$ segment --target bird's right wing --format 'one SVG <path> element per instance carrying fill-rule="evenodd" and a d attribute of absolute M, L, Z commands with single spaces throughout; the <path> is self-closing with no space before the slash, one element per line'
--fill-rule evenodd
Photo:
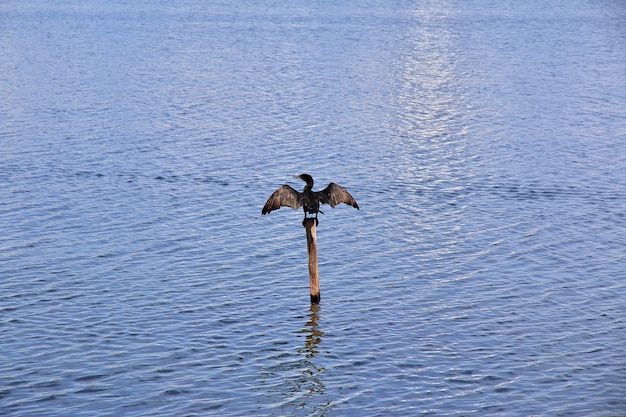
<path fill-rule="evenodd" d="M 294 209 L 299 209 L 302 205 L 302 201 L 301 194 L 290 186 L 286 184 L 278 188 L 268 199 L 262 210 L 262 214 L 264 215 L 283 206 L 290 207 Z"/>

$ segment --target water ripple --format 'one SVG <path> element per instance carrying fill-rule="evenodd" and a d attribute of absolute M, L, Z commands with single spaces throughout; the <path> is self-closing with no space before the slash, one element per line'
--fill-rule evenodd
<path fill-rule="evenodd" d="M 9 416 L 376 415 L 618 415 L 624 408 L 624 268 L 626 240 L 624 10 L 614 5 L 520 3 L 503 10 L 485 2 L 396 4 L 368 1 L 361 5 L 293 4 L 286 8 L 256 4 L 109 4 L 88 2 L 79 6 L 12 3 L 3 8 L 0 112 L 6 117 L 0 130 L 0 340 L 4 349 L 0 368 L 0 414 Z M 302 214 L 286 209 L 259 216 L 268 193 L 301 172 L 311 172 L 320 186 L 334 180 L 349 189 L 361 206 L 359 211 L 343 206 L 327 210 L 317 230 L 323 303 L 310 306 Z"/>

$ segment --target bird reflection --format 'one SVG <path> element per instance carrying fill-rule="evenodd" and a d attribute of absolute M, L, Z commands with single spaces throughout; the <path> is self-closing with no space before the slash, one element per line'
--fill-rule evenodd
<path fill-rule="evenodd" d="M 300 354 L 304 354 L 308 359 L 314 358 L 319 352 L 317 345 L 321 343 L 324 332 L 320 330 L 318 325 L 319 317 L 319 311 L 320 307 L 319 304 L 312 304 L 310 309 L 309 320 L 300 332 L 301 333 L 306 334 L 305 343 L 298 351 Z"/>

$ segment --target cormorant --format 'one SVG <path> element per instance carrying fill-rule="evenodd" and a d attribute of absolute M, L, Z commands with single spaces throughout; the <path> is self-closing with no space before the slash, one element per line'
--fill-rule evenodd
<path fill-rule="evenodd" d="M 305 226 L 307 214 L 313 215 L 316 221 L 316 226 L 318 223 L 317 216 L 318 212 L 324 214 L 319 208 L 321 204 L 328 204 L 334 208 L 337 204 L 344 203 L 350 205 L 359 210 L 357 202 L 354 199 L 344 188 L 332 182 L 325 189 L 316 192 L 312 190 L 314 181 L 311 175 L 307 174 L 302 174 L 293 176 L 306 182 L 303 192 L 299 192 L 287 184 L 281 186 L 270 196 L 262 210 L 262 214 L 264 215 L 283 206 L 290 207 L 296 209 L 303 207 L 305 217 L 303 221 L 303 226 Z"/>

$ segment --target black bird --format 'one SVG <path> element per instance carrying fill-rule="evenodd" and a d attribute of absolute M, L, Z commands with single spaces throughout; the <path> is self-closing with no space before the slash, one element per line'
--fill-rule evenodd
<path fill-rule="evenodd" d="M 318 225 L 317 216 L 318 212 L 324 214 L 320 209 L 320 204 L 327 204 L 334 208 L 337 204 L 344 203 L 350 205 L 359 210 L 358 205 L 354 198 L 343 187 L 331 182 L 325 189 L 316 192 L 312 190 L 314 181 L 310 174 L 302 174 L 293 176 L 306 182 L 303 192 L 299 192 L 287 184 L 281 186 L 270 196 L 262 210 L 262 214 L 264 215 L 283 206 L 290 207 L 296 209 L 303 207 L 305 217 L 303 221 L 304 226 L 308 215 L 313 215 Z"/>

